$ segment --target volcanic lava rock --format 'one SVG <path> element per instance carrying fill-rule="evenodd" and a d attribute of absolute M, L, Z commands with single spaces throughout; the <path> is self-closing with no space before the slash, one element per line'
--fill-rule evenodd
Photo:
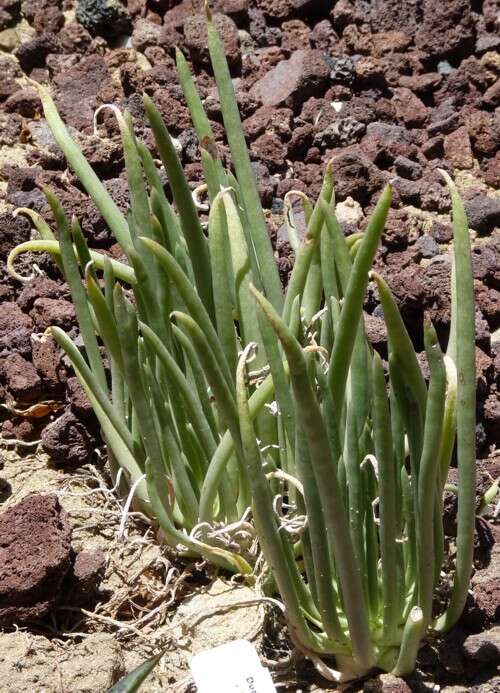
<path fill-rule="evenodd" d="M 325 85 L 329 75 L 329 69 L 320 51 L 310 49 L 296 50 L 288 60 L 280 62 L 253 85 L 251 93 L 262 101 L 264 106 L 271 106 L 284 105 L 296 107 L 310 96 L 321 91 Z"/>
<path fill-rule="evenodd" d="M 0 259 L 5 260 L 12 248 L 19 244 L 29 240 L 31 228 L 27 219 L 22 216 L 13 217 L 11 213 L 0 213 Z"/>
<path fill-rule="evenodd" d="M 207 43 L 207 32 L 206 17 L 202 14 L 198 14 L 187 19 L 184 24 L 184 37 L 185 45 L 189 49 L 193 62 L 201 64 L 208 65 L 210 61 Z M 221 14 L 214 14 L 213 21 L 223 44 L 226 57 L 228 61 L 229 65 L 235 65 L 239 63 L 240 59 L 238 30 L 233 20 L 228 16 Z"/>
<path fill-rule="evenodd" d="M 470 227 L 480 233 L 486 234 L 491 232 L 496 226 L 500 226 L 500 199 L 491 197 L 487 195 L 480 194 L 465 202 L 465 207 Z"/>
<path fill-rule="evenodd" d="M 22 312 L 18 305 L 13 302 L 5 301 L 0 304 L 0 357 L 4 357 L 6 354 L 15 353 L 19 353 L 23 355 L 28 355 L 31 351 L 30 337 L 33 329 L 33 322 L 29 315 Z"/>
<path fill-rule="evenodd" d="M 41 393 L 41 380 L 35 368 L 32 363 L 17 353 L 7 355 L 2 361 L 0 365 L 0 374 L 7 390 L 15 400 L 25 402 L 35 401 Z"/>
<path fill-rule="evenodd" d="M 466 638 L 463 644 L 463 652 L 467 659 L 478 661 L 483 663 L 496 664 L 500 662 L 500 626 L 496 626 L 484 632 L 471 635 Z"/>
<path fill-rule="evenodd" d="M 60 48 L 58 40 L 55 34 L 51 33 L 43 33 L 28 41 L 21 44 L 15 53 L 24 72 L 28 74 L 36 67 L 44 67 L 46 59 L 49 54 L 58 52 Z"/>
<path fill-rule="evenodd" d="M 71 565 L 71 530 L 66 515 L 55 495 L 31 495 L 0 515 L 0 564 L 2 568 L 0 572 L 0 624 L 5 625 L 17 624 L 45 617 L 58 600 L 63 580 Z"/>
<path fill-rule="evenodd" d="M 93 35 L 99 35 L 109 39 L 124 35 L 129 35 L 132 31 L 132 21 L 129 13 L 122 3 L 117 0 L 79 0 L 76 12 L 76 19 Z"/>
<path fill-rule="evenodd" d="M 423 18 L 422 23 L 415 37 L 415 42 L 418 48 L 435 58 L 439 58 L 461 53 L 473 46 L 475 37 L 474 27 L 471 14 L 470 0 L 448 0 L 444 3 L 440 0 L 423 0 Z"/>
<path fill-rule="evenodd" d="M 41 438 L 44 450 L 57 462 L 76 466 L 84 464 L 88 462 L 92 454 L 94 443 L 85 426 L 70 411 L 66 412 L 43 430 Z"/>
<path fill-rule="evenodd" d="M 100 550 L 92 552 L 81 552 L 77 554 L 68 577 L 67 585 L 65 585 L 66 601 L 75 605 L 82 605 L 87 603 L 92 600 L 104 575 L 106 564 L 105 554 Z"/>

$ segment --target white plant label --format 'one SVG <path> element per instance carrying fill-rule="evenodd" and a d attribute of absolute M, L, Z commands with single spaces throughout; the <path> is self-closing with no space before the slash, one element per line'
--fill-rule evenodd
<path fill-rule="evenodd" d="M 246 640 L 236 640 L 200 653 L 194 656 L 190 664 L 191 670 L 197 689 L 197 693 L 276 693 L 276 689 L 268 670 L 262 666 L 254 646 Z"/>

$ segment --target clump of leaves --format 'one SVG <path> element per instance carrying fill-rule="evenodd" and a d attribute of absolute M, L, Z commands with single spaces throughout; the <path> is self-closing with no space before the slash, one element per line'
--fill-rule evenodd
<path fill-rule="evenodd" d="M 207 235 L 166 125 L 148 96 L 143 102 L 173 197 L 168 199 L 152 154 L 135 136 L 131 116 L 115 111 L 122 137 L 130 194 L 130 212 L 123 216 L 68 133 L 46 89 L 39 88 L 46 119 L 66 157 L 113 232 L 128 261 L 121 263 L 88 248 L 76 218 L 69 221 L 54 194 L 45 191 L 57 225 L 55 234 L 39 216 L 28 210 L 42 238 L 16 247 L 9 260 L 12 272 L 15 256 L 30 249 L 52 252 L 70 287 L 85 347 L 85 354 L 57 327 L 51 332 L 69 356 L 100 422 L 114 476 L 122 468 L 122 492 L 133 492 L 136 503 L 160 525 L 165 541 L 184 555 L 201 556 L 229 570 L 251 575 L 255 566 L 254 537 L 258 539 L 276 590 L 282 597 L 294 641 L 312 658 L 333 656 L 345 677 L 360 676 L 374 666 L 403 675 L 413 670 L 419 643 L 429 628 L 447 629 L 457 620 L 465 602 L 472 563 L 474 516 L 475 450 L 474 304 L 469 234 L 463 206 L 451 179 L 444 174 L 452 197 L 454 226 L 454 273 L 452 279 L 452 326 L 447 352 L 443 354 L 433 326 L 426 321 L 423 337 L 431 376 L 426 384 L 413 346 L 388 285 L 371 268 L 391 202 L 391 185 L 383 191 L 364 233 L 345 238 L 336 219 L 332 169 L 328 166 L 319 199 L 314 204 L 300 195 L 307 226 L 304 240 L 298 240 L 290 194 L 286 200 L 289 237 L 297 258 L 285 294 L 282 289 L 221 43 L 209 16 L 208 41 L 234 170 L 226 171 L 217 155 L 210 125 L 182 54 L 177 54 L 179 76 L 198 136 L 210 207 Z M 443 561 L 442 497 L 454 444 L 460 472 L 456 566 L 450 604 L 436 620 L 431 607 Z M 384 364 L 366 337 L 362 307 L 370 276 L 377 285 L 388 335 L 388 364 Z M 111 374 L 109 387 L 99 343 L 105 346 Z M 247 521 L 250 507 L 254 525 Z"/>

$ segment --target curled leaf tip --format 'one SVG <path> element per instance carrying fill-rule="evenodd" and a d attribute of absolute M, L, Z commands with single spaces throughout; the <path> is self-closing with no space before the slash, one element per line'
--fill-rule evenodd
<path fill-rule="evenodd" d="M 208 22 L 212 22 L 212 15 L 210 7 L 208 0 L 205 0 L 205 11 L 207 19 Z"/>

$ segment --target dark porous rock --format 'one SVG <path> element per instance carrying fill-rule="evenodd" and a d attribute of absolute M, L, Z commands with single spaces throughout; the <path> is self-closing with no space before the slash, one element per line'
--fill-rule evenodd
<path fill-rule="evenodd" d="M 473 167 L 474 163 L 474 159 L 468 131 L 466 127 L 463 126 L 444 137 L 444 154 L 447 161 L 452 167 L 460 169 L 469 169 Z"/>
<path fill-rule="evenodd" d="M 409 158 L 415 157 L 418 153 L 418 149 L 414 142 L 413 135 L 402 126 L 392 124 L 383 122 L 370 122 L 367 127 L 367 131 L 361 142 L 362 149 L 365 153 L 375 164 L 381 168 L 388 168 L 398 156 L 403 156 Z"/>
<path fill-rule="evenodd" d="M 408 685 L 402 678 L 394 676 L 393 674 L 380 674 L 380 675 L 365 682 L 363 686 L 363 691 L 367 693 L 411 693 L 411 689 Z"/>
<path fill-rule="evenodd" d="M 349 196 L 362 204 L 366 204 L 375 192 L 381 188 L 383 183 L 380 173 L 367 156 L 362 145 L 356 144 L 337 151 L 332 156 L 336 182 L 336 194 L 339 201 Z"/>
<path fill-rule="evenodd" d="M 67 581 L 65 585 L 65 601 L 73 605 L 83 605 L 91 601 L 97 592 L 100 582 L 104 576 L 106 565 L 106 558 L 102 551 L 97 550 L 92 552 L 79 552 L 76 556 L 73 566 L 67 577 Z"/>
<path fill-rule="evenodd" d="M 484 632 L 471 635 L 466 638 L 462 647 L 464 655 L 467 659 L 493 665 L 500 663 L 500 626 L 496 626 Z"/>
<path fill-rule="evenodd" d="M 482 167 L 482 175 L 486 184 L 494 188 L 500 188 L 500 149 L 494 157 L 483 162 Z"/>
<path fill-rule="evenodd" d="M 322 91 L 328 79 L 329 69 L 320 51 L 310 49 L 296 50 L 288 60 L 281 61 L 254 84 L 251 91 L 254 96 L 261 100 L 264 106 L 275 106 L 283 104 L 292 107 L 297 107 L 310 96 Z"/>
<path fill-rule="evenodd" d="M 78 5 L 76 11 L 76 19 L 93 35 L 99 35 L 108 39 L 130 34 L 132 30 L 132 23 L 130 15 L 122 3 L 118 0 L 78 0 Z"/>
<path fill-rule="evenodd" d="M 66 379 L 66 372 L 61 360 L 61 353 L 60 349 L 53 338 L 48 335 L 37 335 L 33 334 L 31 339 L 32 343 L 32 362 L 43 382 L 44 390 L 53 393 L 57 393 L 63 390 Z"/>
<path fill-rule="evenodd" d="M 4 357 L 8 354 L 17 353 L 27 356 L 31 353 L 31 344 L 30 339 L 33 328 L 33 321 L 30 316 L 22 312 L 18 305 L 13 302 L 5 301 L 0 304 L 0 357 Z"/>
<path fill-rule="evenodd" d="M 416 180 L 421 178 L 423 172 L 422 167 L 419 163 L 408 158 L 400 155 L 394 161 L 394 167 L 397 174 L 411 180 Z"/>
<path fill-rule="evenodd" d="M 29 88 L 27 89 L 19 89 L 6 100 L 4 106 L 6 112 L 12 113 L 16 113 L 27 118 L 34 118 L 38 116 L 42 113 L 42 106 L 41 101 L 37 93 L 34 89 Z"/>
<path fill-rule="evenodd" d="M 439 254 L 440 250 L 439 246 L 435 239 L 430 235 L 425 234 L 416 240 L 415 247 L 419 255 L 423 258 L 429 259 L 434 257 Z"/>
<path fill-rule="evenodd" d="M 351 116 L 337 119 L 323 130 L 314 136 L 314 145 L 323 148 L 332 148 L 354 144 L 360 141 L 366 130 L 366 125 L 360 122 Z"/>
<path fill-rule="evenodd" d="M 0 574 L 0 624 L 7 626 L 45 617 L 55 605 L 60 595 L 61 586 L 71 564 L 71 529 L 66 515 L 55 495 L 30 495 L 17 504 L 0 515 L 0 563 L 2 567 Z"/>
<path fill-rule="evenodd" d="M 473 48 L 475 39 L 474 25 L 471 14 L 471 4 L 469 0 L 449 0 L 444 3 L 439 0 L 423 0 L 423 16 L 422 23 L 415 37 L 416 47 L 427 53 L 434 58 L 438 58 L 456 55 L 462 55 Z"/>
<path fill-rule="evenodd" d="M 51 33 L 45 33 L 37 36 L 29 41 L 21 44 L 15 53 L 20 65 L 24 72 L 29 74 L 36 67 L 44 67 L 47 56 L 52 53 L 56 53 L 60 50 L 60 45 L 55 34 Z"/>
<path fill-rule="evenodd" d="M 16 23 L 20 17 L 21 4 L 21 0 L 2 0 L 0 7 L 0 30 L 7 28 L 12 25 Z"/>
<path fill-rule="evenodd" d="M 30 314 L 34 321 L 35 325 L 40 332 L 44 331 L 49 327 L 54 325 L 66 330 L 71 328 L 75 321 L 75 311 L 72 303 L 64 299 L 42 298 L 37 298 L 34 302 L 33 307 Z"/>
<path fill-rule="evenodd" d="M 344 55 L 329 58 L 330 72 L 330 79 L 333 84 L 337 84 L 350 85 L 354 80 L 354 63 L 350 56 Z"/>
<path fill-rule="evenodd" d="M 444 141 L 443 136 L 439 135 L 428 139 L 422 144 L 421 150 L 423 155 L 429 160 L 437 159 L 441 159 L 444 155 Z"/>
<path fill-rule="evenodd" d="M 17 144 L 20 135 L 24 127 L 23 117 L 15 113 L 11 114 L 4 113 L 0 113 L 0 145 L 7 145 L 12 146 Z M 5 172 L 6 166 L 0 173 L 0 177 L 5 180 L 8 176 Z"/>
<path fill-rule="evenodd" d="M 72 377 L 67 379 L 66 388 L 66 395 L 72 412 L 80 419 L 87 419 L 93 416 L 93 411 L 92 406 L 78 378 L 76 377 Z"/>
<path fill-rule="evenodd" d="M 184 41 L 186 46 L 189 50 L 193 62 L 204 65 L 209 65 L 210 62 L 207 44 L 207 34 L 206 19 L 205 15 L 199 14 L 186 20 L 184 24 Z M 230 66 L 238 64 L 240 60 L 239 41 L 238 30 L 233 20 L 228 16 L 221 14 L 214 14 L 213 21 L 223 44 L 226 57 Z"/>
<path fill-rule="evenodd" d="M 68 411 L 43 429 L 41 437 L 43 449 L 50 455 L 53 460 L 59 463 L 78 466 L 86 463 L 90 460 L 94 446 L 93 441 L 84 424 L 70 412 Z"/>
<path fill-rule="evenodd" d="M 36 11 L 33 21 L 34 27 L 38 34 L 46 32 L 57 33 L 64 23 L 64 15 L 60 8 L 54 5 Z"/>
<path fill-rule="evenodd" d="M 77 65 L 55 75 L 54 80 L 57 104 L 62 117 L 66 124 L 74 127 L 79 130 L 91 130 L 93 125 L 93 116 L 95 108 L 99 105 L 98 96 L 104 85 L 111 85 L 111 79 L 105 62 L 102 56 L 95 54 L 82 58 Z"/>
<path fill-rule="evenodd" d="M 10 354 L 3 358 L 0 364 L 0 375 L 5 385 L 7 392 L 17 401 L 27 402 L 36 400 L 41 393 L 41 380 L 35 368 L 32 363 L 28 361 L 19 354 Z"/>
<path fill-rule="evenodd" d="M 12 249 L 21 243 L 28 241 L 30 237 L 31 228 L 30 224 L 26 218 L 20 215 L 15 217 L 9 212 L 0 213 L 0 259 L 5 260 Z"/>
<path fill-rule="evenodd" d="M 3 78 L 0 84 L 0 102 L 4 102 L 22 88 L 20 86 L 13 78 L 7 77 Z"/>
<path fill-rule="evenodd" d="M 492 392 L 486 399 L 483 406 L 483 415 L 488 434 L 488 438 L 492 443 L 498 447 L 500 444 L 500 394 L 497 392 Z"/>
<path fill-rule="evenodd" d="M 483 194 L 474 196 L 472 199 L 465 201 L 465 207 L 470 227 L 483 235 L 489 233 L 496 227 L 500 226 L 500 198 L 496 198 Z"/>

